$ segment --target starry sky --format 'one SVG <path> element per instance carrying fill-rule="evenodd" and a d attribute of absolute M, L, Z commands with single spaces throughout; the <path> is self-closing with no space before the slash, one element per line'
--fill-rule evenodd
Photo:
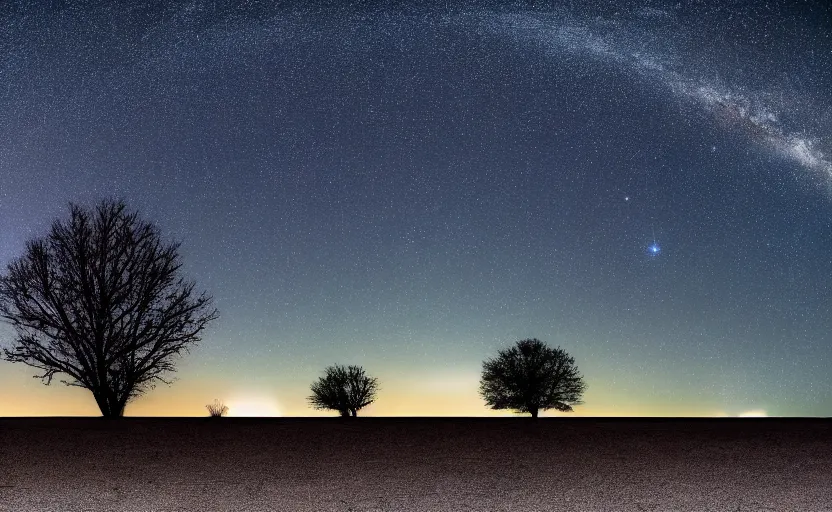
<path fill-rule="evenodd" d="M 108 2 L 3 2 L 0 6 L 0 266 L 22 253 L 27 239 L 45 234 L 52 219 L 66 215 L 68 201 L 90 204 L 102 198 L 121 198 L 181 245 L 185 273 L 213 296 L 221 316 L 180 364 L 173 386 L 162 385 L 127 406 L 126 416 L 206 415 L 205 405 L 219 397 L 233 415 L 328 415 L 308 407 L 309 386 L 329 364 L 360 364 L 381 383 L 377 402 L 361 412 L 374 416 L 512 415 L 488 410 L 477 392 L 482 361 L 523 338 L 537 337 L 572 354 L 589 387 L 573 416 L 832 416 L 832 9 L 823 2 L 573 2 L 252 2 L 190 1 L 112 5 Z M 0 362 L 0 415 L 100 415 L 89 391 L 57 384 L 43 386 L 26 365 Z M 0 343 L 10 344 L 12 331 L 1 326 Z"/>

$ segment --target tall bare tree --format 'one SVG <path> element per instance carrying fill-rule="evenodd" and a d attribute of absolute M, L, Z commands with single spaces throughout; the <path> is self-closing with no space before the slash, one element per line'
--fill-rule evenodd
<path fill-rule="evenodd" d="M 55 220 L 47 237 L 28 241 L 24 255 L 9 264 L 6 273 L 0 276 L 0 317 L 15 328 L 17 336 L 12 347 L 3 349 L 5 360 L 21 362 L 43 371 L 38 377 L 48 386 L 55 374 L 65 374 L 70 378 L 60 382 L 90 390 L 104 417 L 122 417 L 127 402 L 154 387 L 157 381 L 170 384 L 162 375 L 175 370 L 175 358 L 201 339 L 200 334 L 206 324 L 218 316 L 209 295 L 196 293 L 194 284 L 180 276 L 179 243 L 163 243 L 158 229 L 153 224 L 143 221 L 120 201 L 101 201 L 93 209 L 71 204 L 69 220 Z"/>
<path fill-rule="evenodd" d="M 554 350 L 538 339 L 520 340 L 510 349 L 498 351 L 498 357 L 484 361 L 480 389 L 480 394 L 492 409 L 513 409 L 518 412 L 530 413 L 533 417 L 537 417 L 540 410 L 554 409 L 564 412 L 572 412 L 572 405 L 582 404 L 580 400 L 586 386 L 575 364 L 575 360 L 559 347 Z"/>
<path fill-rule="evenodd" d="M 368 377 L 361 366 L 348 366 L 336 365 L 325 368 L 325 375 L 311 385 L 312 394 L 308 399 L 311 405 L 317 409 L 337 410 L 343 418 L 349 416 L 356 417 L 357 411 L 373 402 L 378 388 L 377 379 Z"/>

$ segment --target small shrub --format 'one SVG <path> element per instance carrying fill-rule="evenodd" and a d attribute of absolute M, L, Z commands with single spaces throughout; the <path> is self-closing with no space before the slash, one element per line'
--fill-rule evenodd
<path fill-rule="evenodd" d="M 213 404 L 206 405 L 206 407 L 210 413 L 210 417 L 221 417 L 227 414 L 229 408 L 222 403 L 218 400 L 215 400 Z"/>

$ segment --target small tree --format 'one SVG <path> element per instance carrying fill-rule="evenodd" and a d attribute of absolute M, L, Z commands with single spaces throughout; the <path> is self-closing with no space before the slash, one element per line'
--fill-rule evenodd
<path fill-rule="evenodd" d="M 206 407 L 209 411 L 210 417 L 221 417 L 228 413 L 229 408 L 219 401 L 215 399 L 214 403 L 206 405 Z"/>
<path fill-rule="evenodd" d="M 553 349 L 536 339 L 520 340 L 515 346 L 506 350 L 498 351 L 498 357 L 484 361 L 480 389 L 480 393 L 487 405 L 493 409 L 513 409 L 518 412 L 529 413 L 536 418 L 540 410 L 554 409 L 564 412 L 572 412 L 572 405 L 581 404 L 580 398 L 586 387 L 572 357 L 560 348 Z"/>
<path fill-rule="evenodd" d="M 338 411 L 342 417 L 357 417 L 357 411 L 373 402 L 378 388 L 377 379 L 368 377 L 365 373 L 364 369 L 358 366 L 347 366 L 336 365 L 325 368 L 325 375 L 311 385 L 312 394 L 308 399 L 311 405 L 316 409 L 326 409 Z"/>
<path fill-rule="evenodd" d="M 154 387 L 156 381 L 171 384 L 162 375 L 175 371 L 175 357 L 200 340 L 200 334 L 207 323 L 218 316 L 210 296 L 194 292 L 195 285 L 180 276 L 179 243 L 164 244 L 156 226 L 139 219 L 137 212 L 129 212 L 123 202 L 103 201 L 90 210 L 71 203 L 69 220 L 55 220 L 47 237 L 28 241 L 24 255 L 10 263 L 5 274 L 0 276 L 0 317 L 15 328 L 17 336 L 13 347 L 4 349 L 5 360 L 21 362 L 43 371 L 38 377 L 48 386 L 55 374 L 62 373 L 69 377 L 63 384 L 90 389 L 104 417 L 121 417 L 127 402 Z"/>

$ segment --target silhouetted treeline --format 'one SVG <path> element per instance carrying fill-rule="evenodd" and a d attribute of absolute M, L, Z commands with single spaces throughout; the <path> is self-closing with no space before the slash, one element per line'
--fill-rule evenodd
<path fill-rule="evenodd" d="M 13 346 L 2 350 L 7 361 L 23 363 L 43 371 L 39 376 L 47 386 L 55 374 L 67 375 L 66 385 L 89 389 L 104 417 L 122 417 L 126 404 L 161 382 L 170 384 L 164 374 L 175 371 L 175 358 L 199 341 L 205 326 L 219 316 L 208 294 L 195 292 L 195 285 L 180 275 L 179 243 L 163 243 L 159 229 L 128 209 L 123 201 L 105 200 L 88 209 L 71 203 L 68 219 L 56 219 L 46 236 L 28 241 L 24 255 L 12 261 L 0 278 L 0 317 L 16 330 Z M 551 409 L 567 412 L 580 401 L 586 386 L 573 358 L 560 348 L 552 349 L 535 338 L 521 341 L 484 362 L 479 391 L 487 406 L 495 410 L 510 409 L 537 417 L 540 411 Z M 311 385 L 310 405 L 316 409 L 337 411 L 342 417 L 356 417 L 359 411 L 377 400 L 378 379 L 368 376 L 362 366 L 327 366 L 323 375 Z M 207 406 L 210 416 L 221 417 L 230 409 L 219 401 Z"/>

